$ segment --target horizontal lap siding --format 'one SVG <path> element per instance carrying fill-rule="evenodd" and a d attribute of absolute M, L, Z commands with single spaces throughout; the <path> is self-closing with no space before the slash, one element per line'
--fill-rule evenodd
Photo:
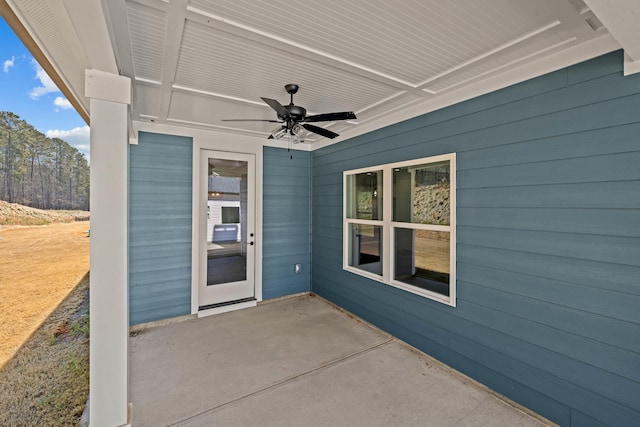
<path fill-rule="evenodd" d="M 262 290 L 264 300 L 297 293 L 310 291 L 311 269 L 311 219 L 310 215 L 311 167 L 310 153 L 296 150 L 290 153 L 283 149 L 264 146 L 263 159 L 263 239 Z M 294 273 L 294 266 L 297 262 L 302 265 L 301 273 Z"/>
<path fill-rule="evenodd" d="M 136 324 L 190 313 L 191 305 L 192 183 L 192 138 L 140 132 L 138 145 L 131 145 L 129 153 L 129 291 L 130 323 Z"/>
<path fill-rule="evenodd" d="M 640 418 L 640 169 L 640 75 L 622 77 L 622 54 L 617 52 L 313 152 L 313 290 L 507 396 L 563 425 L 607 424 L 631 425 Z M 457 152 L 457 240 L 458 306 L 454 308 L 342 271 L 342 171 L 440 154 Z"/>

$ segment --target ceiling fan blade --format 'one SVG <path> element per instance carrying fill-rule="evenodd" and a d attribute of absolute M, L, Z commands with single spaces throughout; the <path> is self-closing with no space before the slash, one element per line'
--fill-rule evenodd
<path fill-rule="evenodd" d="M 340 135 L 336 133 L 331 131 L 317 126 L 304 123 L 302 125 L 305 129 L 309 131 L 328 138 L 332 139 Z"/>
<path fill-rule="evenodd" d="M 290 118 L 290 114 L 288 110 L 276 100 L 272 99 L 266 98 L 261 97 L 261 99 L 273 109 L 277 112 L 278 116 L 283 118 L 286 119 Z"/>
<path fill-rule="evenodd" d="M 333 113 L 328 113 L 309 116 L 305 117 L 304 122 L 310 122 L 331 121 L 346 120 L 357 119 L 355 113 L 351 112 L 335 112 Z"/>
<path fill-rule="evenodd" d="M 221 121 L 226 122 L 267 122 L 278 123 L 282 123 L 282 121 L 275 120 L 259 119 L 221 119 Z"/>

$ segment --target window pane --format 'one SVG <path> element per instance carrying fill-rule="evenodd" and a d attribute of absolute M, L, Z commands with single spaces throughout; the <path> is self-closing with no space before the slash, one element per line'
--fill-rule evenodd
<path fill-rule="evenodd" d="M 450 259 L 450 233 L 436 231 L 395 228 L 394 233 L 395 240 L 394 245 L 395 254 L 394 279 L 405 283 L 443 295 L 449 296 Z"/>
<path fill-rule="evenodd" d="M 233 223 L 240 223 L 240 207 L 222 207 L 222 223 L 226 224 Z"/>
<path fill-rule="evenodd" d="M 223 285 L 227 283 L 243 281 L 247 279 L 247 264 L 246 251 L 247 233 L 246 220 L 247 206 L 246 201 L 248 162 L 210 157 L 208 163 L 208 190 L 206 239 L 207 243 L 206 282 L 207 286 Z"/>
<path fill-rule="evenodd" d="M 375 274 L 382 275 L 382 227 L 378 226 L 357 224 L 350 224 L 349 235 L 349 246 L 350 250 L 349 265 Z"/>
<path fill-rule="evenodd" d="M 350 218 L 372 220 L 382 220 L 382 171 L 366 172 L 347 176 L 347 217 Z"/>
<path fill-rule="evenodd" d="M 393 169 L 393 221 L 408 222 L 420 224 L 450 225 L 450 168 L 449 161 Z"/>

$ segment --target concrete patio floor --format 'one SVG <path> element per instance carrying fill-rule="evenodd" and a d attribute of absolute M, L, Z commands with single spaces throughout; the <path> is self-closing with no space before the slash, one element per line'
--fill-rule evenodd
<path fill-rule="evenodd" d="M 253 308 L 143 329 L 133 334 L 130 340 L 130 375 L 134 426 L 474 426 L 542 426 L 551 424 L 521 411 L 469 379 L 414 350 L 405 344 L 336 308 L 319 297 L 301 296 L 259 305 Z"/>

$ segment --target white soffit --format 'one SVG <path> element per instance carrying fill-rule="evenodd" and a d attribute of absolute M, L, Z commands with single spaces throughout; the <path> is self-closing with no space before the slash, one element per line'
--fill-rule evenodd
<path fill-rule="evenodd" d="M 157 122 L 178 124 L 248 135 L 267 135 L 278 125 L 266 122 L 227 122 L 222 119 L 276 119 L 275 114 L 259 97 L 275 98 L 285 105 L 290 101 L 282 86 L 290 82 L 301 86 L 293 101 L 313 114 L 336 111 L 355 111 L 359 118 L 352 122 L 320 123 L 343 136 L 333 140 L 312 136 L 305 141 L 318 147 L 390 124 L 388 118 L 398 121 L 465 99 L 460 94 L 472 86 L 475 96 L 502 87 L 496 77 L 537 61 L 537 74 L 551 71 L 579 60 L 598 55 L 618 47 L 587 7 L 579 0 L 512 0 L 402 1 L 372 0 L 308 2 L 291 3 L 285 0 L 181 0 L 178 4 L 155 0 L 127 0 L 126 7 L 129 24 L 129 46 L 121 46 L 119 55 L 133 55 L 133 75 L 141 89 L 137 95 L 138 119 L 150 118 Z M 581 55 L 557 55 L 581 47 Z M 540 66 L 544 59 L 554 57 L 554 62 Z M 595 50 L 583 47 L 597 40 Z"/>
<path fill-rule="evenodd" d="M 208 27 L 188 20 L 184 30 L 183 45 L 191 48 L 181 50 L 175 81 L 179 85 L 209 92 L 230 95 L 236 98 L 259 102 L 266 108 L 270 109 L 259 100 L 260 96 L 278 99 L 286 105 L 288 96 L 283 89 L 284 83 L 291 82 L 299 84 L 301 88 L 294 98 L 295 103 L 305 106 L 311 113 L 363 109 L 379 100 L 380 96 L 386 97 L 400 92 L 396 88 L 354 75 L 306 57 L 292 57 L 290 53 L 273 46 L 261 45 L 251 41 L 233 36 L 218 29 L 219 25 Z"/>
<path fill-rule="evenodd" d="M 502 0 L 434 1 L 395 1 L 381 0 L 344 2 L 340 0 L 329 0 L 292 6 L 288 0 L 274 0 L 266 2 L 257 2 L 250 0 L 191 0 L 192 8 L 213 17 L 231 22 L 248 30 L 303 47 L 320 55 L 335 59 L 351 66 L 409 86 L 417 87 L 428 76 L 435 76 L 476 58 L 479 52 L 488 52 L 498 46 L 505 46 L 525 35 L 536 33 L 558 22 L 554 8 L 546 9 L 527 1 Z"/>

